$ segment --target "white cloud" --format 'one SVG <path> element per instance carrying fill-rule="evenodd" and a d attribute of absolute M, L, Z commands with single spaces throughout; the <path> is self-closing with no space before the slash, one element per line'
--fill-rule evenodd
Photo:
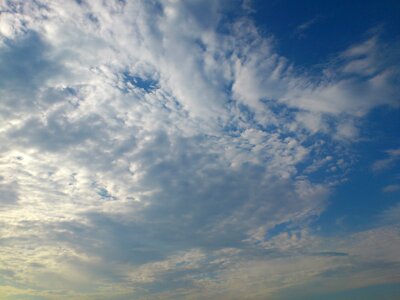
<path fill-rule="evenodd" d="M 318 237 L 308 230 L 308 224 L 325 209 L 331 181 L 330 176 L 315 183 L 308 175 L 328 165 L 332 167 L 347 164 L 332 146 L 357 136 L 357 118 L 376 105 L 395 103 L 393 97 L 379 97 L 384 89 L 395 90 L 390 82 L 395 74 L 380 64 L 378 73 L 367 79 L 322 78 L 318 83 L 298 72 L 295 67 L 274 49 L 273 38 L 264 38 L 250 20 L 243 18 L 224 23 L 223 10 L 228 2 L 204 1 L 181 2 L 177 1 L 92 1 L 50 1 L 3 1 L 0 23 L 1 44 L 0 53 L 0 103 L 1 125 L 0 130 L 1 256 L 0 268 L 7 277 L 7 283 L 0 291 L 9 295 L 28 294 L 57 299 L 80 297 L 113 299 L 118 296 L 144 298 L 155 292 L 153 299 L 210 292 L 210 297 L 221 297 L 221 287 L 240 295 L 254 288 L 267 295 L 278 289 L 301 283 L 332 267 L 338 258 L 320 257 L 313 268 L 311 257 L 293 257 L 293 266 L 283 258 L 288 251 L 310 252 L 307 245 L 317 243 Z M 332 72 L 360 73 L 364 67 L 355 67 L 353 56 L 362 51 L 356 47 L 346 52 L 346 65 L 333 68 Z M 283 222 L 293 226 L 270 240 L 266 239 L 268 232 Z M 313 161 L 308 169 L 299 165 L 309 163 L 311 152 Z M 164 285 L 177 284 L 172 293 Z M 377 41 L 363 52 L 379 47 Z M 251 270 L 247 279 L 242 277 L 245 269 Z M 324 139 L 314 139 L 317 133 L 324 133 Z M 295 278 L 307 267 L 301 281 Z M 270 280 L 254 282 L 260 275 Z"/>

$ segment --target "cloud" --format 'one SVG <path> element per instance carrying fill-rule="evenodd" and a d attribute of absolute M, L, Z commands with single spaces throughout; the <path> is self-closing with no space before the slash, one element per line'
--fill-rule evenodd
<path fill-rule="evenodd" d="M 0 191 L 2 196 L 1 196 L 0 200 L 2 204 L 3 207 L 7 207 L 8 205 L 17 203 L 18 199 L 18 195 L 17 192 L 18 190 L 15 183 L 1 183 L 0 186 Z"/>
<path fill-rule="evenodd" d="M 382 191 L 387 193 L 388 192 L 394 192 L 400 190 L 400 185 L 396 184 L 392 184 L 394 185 L 389 185 L 384 187 Z"/>
<path fill-rule="evenodd" d="M 400 211 L 400 206 L 397 202 L 397 204 L 390 207 L 383 211 L 380 216 L 381 220 L 384 224 L 397 224 L 399 223 Z"/>
<path fill-rule="evenodd" d="M 294 32 L 294 34 L 297 38 L 301 39 L 306 37 L 306 31 L 315 24 L 320 21 L 321 17 L 321 16 L 318 15 L 313 18 L 297 26 Z"/>
<path fill-rule="evenodd" d="M 379 172 L 390 168 L 394 166 L 393 165 L 397 163 L 397 162 L 400 158 L 400 150 L 398 149 L 392 149 L 386 151 L 388 157 L 387 158 L 375 161 L 372 166 L 372 170 L 375 172 Z"/>
<path fill-rule="evenodd" d="M 338 65 L 331 64 L 319 80 L 302 73 L 274 48 L 273 37 L 265 38 L 245 15 L 229 20 L 224 16 L 226 1 L 93 1 L 58 2 L 49 1 L 2 1 L 0 64 L 1 128 L 0 135 L 1 193 L 1 279 L 7 283 L 0 291 L 8 296 L 28 295 L 51 299 L 74 298 L 107 299 L 201 297 L 206 292 L 209 298 L 264 297 L 294 285 L 305 284 L 320 274 L 347 264 L 354 249 L 349 246 L 323 246 L 324 241 L 309 226 L 326 209 L 331 187 L 344 172 L 349 163 L 341 147 L 359 134 L 357 120 L 374 107 L 385 104 L 396 106 L 395 70 L 373 58 L 380 46 L 378 37 L 364 47 L 357 44 L 338 56 Z M 396 234 L 392 232 L 381 238 L 386 242 Z M 369 59 L 357 66 L 360 55 Z M 385 252 L 385 262 L 394 260 Z M 326 170 L 323 176 L 310 176 Z"/>

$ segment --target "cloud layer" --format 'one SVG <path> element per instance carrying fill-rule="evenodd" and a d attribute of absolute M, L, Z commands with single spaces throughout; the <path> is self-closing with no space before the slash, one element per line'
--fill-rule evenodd
<path fill-rule="evenodd" d="M 274 38 L 261 35 L 247 14 L 226 18 L 230 11 L 240 4 L 226 1 L 92 1 L 4 1 L 1 5 L 0 34 L 0 110 L 1 120 L 0 151 L 1 235 L 0 292 L 8 298 L 21 295 L 51 299 L 208 299 L 264 299 L 290 287 L 316 282 L 329 273 L 338 289 L 398 281 L 400 240 L 397 223 L 390 222 L 354 235 L 329 239 L 318 234 L 311 224 L 326 209 L 330 188 L 344 180 L 353 160 L 347 149 L 351 141 L 360 138 L 360 125 L 366 113 L 378 106 L 398 107 L 399 68 L 394 65 L 396 51 L 383 45 L 376 34 L 340 53 L 316 75 L 297 68 L 274 49 Z M 397 153 L 377 163 L 372 167 L 377 170 L 392 162 Z M 352 278 L 352 285 L 340 278 Z"/>

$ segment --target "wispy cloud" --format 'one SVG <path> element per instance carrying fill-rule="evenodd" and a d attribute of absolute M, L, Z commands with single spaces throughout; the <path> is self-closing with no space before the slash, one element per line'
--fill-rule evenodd
<path fill-rule="evenodd" d="M 394 192 L 400 190 L 400 185 L 398 184 L 391 184 L 393 185 L 388 185 L 386 186 L 382 189 L 384 193 L 385 192 Z"/>
<path fill-rule="evenodd" d="M 322 19 L 323 18 L 319 15 L 318 15 L 313 18 L 297 26 L 294 32 L 294 34 L 297 38 L 301 39 L 306 37 L 307 35 L 307 30 L 308 30 Z"/>
<path fill-rule="evenodd" d="M 374 162 L 372 166 L 372 170 L 375 172 L 379 172 L 389 168 L 393 167 L 396 162 L 400 159 L 400 149 L 391 149 L 393 150 L 388 150 L 386 151 L 387 155 L 387 158 L 381 159 Z"/>

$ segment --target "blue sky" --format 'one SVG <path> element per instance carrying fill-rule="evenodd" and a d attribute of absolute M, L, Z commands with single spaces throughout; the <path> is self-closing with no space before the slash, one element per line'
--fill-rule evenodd
<path fill-rule="evenodd" d="M 281 300 L 304 299 L 379 299 L 394 300 L 400 298 L 400 139 L 400 81 L 400 7 L 397 1 L 241 1 L 213 0 L 118 1 L 112 0 L 54 1 L 0 1 L 0 299 L 262 299 Z"/>

